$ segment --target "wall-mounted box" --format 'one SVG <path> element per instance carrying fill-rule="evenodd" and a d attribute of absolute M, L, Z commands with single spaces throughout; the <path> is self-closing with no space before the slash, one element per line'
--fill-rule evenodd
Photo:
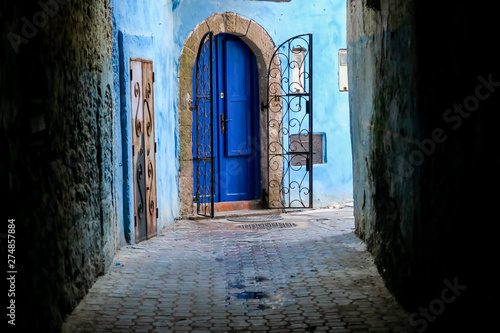
<path fill-rule="evenodd" d="M 326 164 L 326 133 L 313 133 L 313 153 L 312 155 L 313 165 L 318 164 Z M 290 137 L 290 151 L 298 153 L 303 152 L 309 152 L 309 136 L 305 135 L 291 134 Z M 291 160 L 291 166 L 306 166 L 306 155 L 299 154 L 294 156 Z"/>
<path fill-rule="evenodd" d="M 304 87 L 305 81 L 305 73 L 304 64 L 306 49 L 302 47 L 296 47 L 292 49 L 292 53 L 293 57 L 292 62 L 290 66 L 292 69 L 292 77 L 293 81 L 291 85 L 291 93 L 304 93 L 305 91 Z"/>

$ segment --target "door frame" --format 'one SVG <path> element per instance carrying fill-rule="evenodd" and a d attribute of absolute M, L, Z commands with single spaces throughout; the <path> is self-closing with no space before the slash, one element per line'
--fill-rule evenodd
<path fill-rule="evenodd" d="M 258 70 L 259 84 L 259 105 L 265 105 L 267 101 L 267 89 L 268 65 L 275 50 L 275 45 L 269 34 L 258 23 L 234 13 L 216 13 L 199 23 L 186 40 L 182 49 L 179 61 L 179 73 L 178 77 L 179 83 L 178 99 L 179 125 L 179 181 L 180 213 L 182 217 L 193 216 L 193 173 L 194 175 L 192 149 L 193 145 L 192 134 L 192 116 L 193 90 L 192 86 L 193 78 L 193 69 L 195 64 L 198 46 L 206 32 L 213 31 L 214 35 L 222 33 L 232 34 L 241 38 L 249 47 L 256 57 Z M 263 205 L 267 205 L 268 200 L 267 193 L 267 163 L 267 159 L 265 155 L 267 144 L 267 122 L 265 112 L 259 112 L 259 118 L 261 174 L 261 198 Z"/>

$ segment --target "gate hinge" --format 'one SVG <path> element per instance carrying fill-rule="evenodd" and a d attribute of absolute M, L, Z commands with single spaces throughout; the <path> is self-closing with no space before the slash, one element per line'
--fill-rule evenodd
<path fill-rule="evenodd" d="M 134 224 L 136 228 L 137 226 L 137 217 L 135 214 L 134 219 Z"/>
<path fill-rule="evenodd" d="M 264 102 L 261 102 L 261 109 L 262 113 L 265 109 L 268 109 L 268 104 L 264 104 Z"/>
<path fill-rule="evenodd" d="M 156 218 L 158 218 L 158 208 L 156 208 Z"/>
<path fill-rule="evenodd" d="M 132 149 L 132 155 L 135 156 L 135 147 L 133 144 Z"/>
<path fill-rule="evenodd" d="M 130 81 L 133 81 L 133 71 L 134 70 L 130 69 Z"/>
<path fill-rule="evenodd" d="M 158 152 L 157 151 L 157 144 L 158 143 L 154 142 L 154 153 Z"/>
<path fill-rule="evenodd" d="M 155 82 L 155 72 L 152 72 L 152 81 Z"/>

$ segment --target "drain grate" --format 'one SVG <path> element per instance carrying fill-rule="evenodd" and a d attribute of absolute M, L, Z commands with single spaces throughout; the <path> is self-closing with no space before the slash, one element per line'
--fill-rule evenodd
<path fill-rule="evenodd" d="M 283 222 L 275 222 L 271 223 L 257 223 L 251 224 L 239 225 L 236 227 L 243 229 L 248 229 L 252 230 L 261 229 L 268 229 L 266 230 L 273 229 L 291 228 L 299 226 L 295 223 Z"/>
<path fill-rule="evenodd" d="M 266 222 L 279 220 L 283 219 L 283 217 L 279 215 L 255 215 L 253 216 L 243 216 L 231 217 L 227 218 L 227 220 L 235 222 Z"/>

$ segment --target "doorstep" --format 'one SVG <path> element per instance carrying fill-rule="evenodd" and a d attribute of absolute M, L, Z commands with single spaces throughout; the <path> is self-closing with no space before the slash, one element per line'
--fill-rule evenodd
<path fill-rule="evenodd" d="M 279 215 L 283 211 L 279 209 L 266 209 L 262 208 L 262 202 L 259 200 L 250 200 L 248 201 L 220 202 L 214 203 L 215 214 L 214 219 L 220 219 L 237 216 L 254 215 Z M 210 219 L 207 217 L 194 214 L 194 216 L 188 218 L 194 220 L 205 219 Z M 194 212 L 196 212 L 196 202 L 194 205 Z"/>

